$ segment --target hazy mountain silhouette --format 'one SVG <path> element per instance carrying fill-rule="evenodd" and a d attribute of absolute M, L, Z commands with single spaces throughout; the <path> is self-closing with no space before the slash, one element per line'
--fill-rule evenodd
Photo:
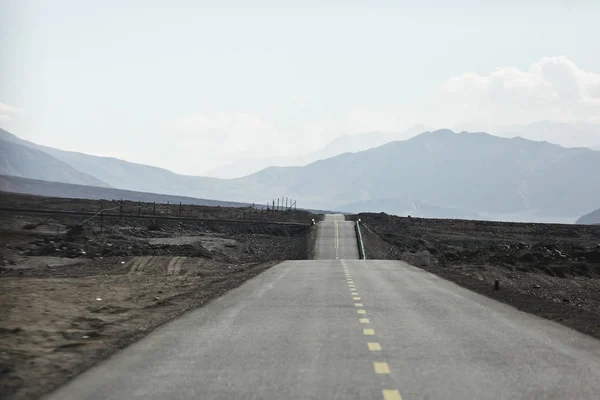
<path fill-rule="evenodd" d="M 95 177 L 82 172 L 42 151 L 31 148 L 12 142 L 0 139 L 0 174 L 35 179 L 75 184 L 108 187 L 109 185 Z"/>
<path fill-rule="evenodd" d="M 343 153 L 361 151 L 376 147 L 393 141 L 406 139 L 431 129 L 422 124 L 417 124 L 407 130 L 399 133 L 383 132 L 377 131 L 351 135 L 347 134 L 339 136 L 322 148 L 314 152 L 298 155 L 243 159 L 205 171 L 202 175 L 226 179 L 246 176 L 272 166 L 303 166 L 316 161 L 330 158 Z"/>
<path fill-rule="evenodd" d="M 78 198 L 85 199 L 118 199 L 134 201 L 178 204 L 180 202 L 187 205 L 200 205 L 230 207 L 247 207 L 249 203 L 232 202 L 204 199 L 182 196 L 176 196 L 165 194 L 141 192 L 94 186 L 70 184 L 64 183 L 30 179 L 20 177 L 0 175 L 0 186 L 4 191 L 18 193 L 56 197 Z"/>
<path fill-rule="evenodd" d="M 54 166 L 47 166 L 45 174 L 53 174 L 46 177 L 31 174 L 27 175 L 17 174 L 7 170 L 1 172 L 6 175 L 21 176 L 34 179 L 98 186 L 104 186 L 109 185 L 114 188 L 144 192 L 182 195 L 186 196 L 217 198 L 227 200 L 231 195 L 233 200 L 244 195 L 243 184 L 229 185 L 217 179 L 201 177 L 180 175 L 162 168 L 129 162 L 115 158 L 94 156 L 82 153 L 61 150 L 36 144 L 22 139 L 0 128 L 0 138 L 36 151 L 36 154 L 44 154 L 58 160 L 76 170 L 82 175 L 91 175 L 97 180 L 86 182 L 51 178 L 58 172 L 54 172 Z M 23 159 L 24 164 L 38 170 L 38 163 L 30 159 Z"/>
<path fill-rule="evenodd" d="M 404 199 L 395 210 L 398 214 L 406 212 L 406 202 L 422 202 L 431 206 L 460 210 L 457 214 L 476 213 L 483 215 L 515 215 L 524 214 L 545 217 L 575 218 L 600 204 L 600 180 L 594 179 L 592 174 L 600 170 L 600 153 L 584 148 L 566 148 L 543 142 L 535 142 L 519 138 L 500 138 L 484 133 L 455 133 L 449 130 L 424 133 L 407 141 L 394 142 L 369 150 L 353 154 L 344 154 L 299 168 L 270 168 L 246 178 L 254 183 L 275 187 L 311 202 L 317 200 L 326 208 L 339 207 L 349 203 L 385 199 Z"/>
<path fill-rule="evenodd" d="M 246 177 L 227 180 L 179 175 L 160 168 L 126 162 L 118 159 L 99 157 L 47 148 L 27 142 L 31 146 L 44 150 L 82 173 L 92 175 L 99 181 L 120 189 L 222 200 L 263 204 L 277 197 L 286 196 L 297 200 L 302 208 L 376 211 L 380 210 L 401 215 L 518 220 L 573 220 L 600 205 L 600 180 L 595 179 L 596 171 L 600 171 L 600 153 L 586 148 L 565 148 L 545 142 L 536 142 L 520 138 L 500 138 L 484 133 L 454 133 L 448 129 L 421 134 L 408 140 L 392 142 L 366 151 L 347 153 L 314 162 L 302 167 L 270 167 Z M 13 168 L 5 167 L 9 174 L 20 173 Z M 55 180 L 48 176 L 38 179 Z"/>
<path fill-rule="evenodd" d="M 479 132 L 484 131 L 502 137 L 520 137 L 531 140 L 538 141 L 545 141 L 565 147 L 591 147 L 600 148 L 600 125 L 588 123 L 569 123 L 549 121 L 540 121 L 529 124 L 523 125 L 494 126 L 474 123 L 462 124 L 455 128 L 456 131 L 460 131 Z"/>
<path fill-rule="evenodd" d="M 598 209 L 594 211 L 586 214 L 580 217 L 576 222 L 576 223 L 581 224 L 600 224 L 600 209 Z"/>

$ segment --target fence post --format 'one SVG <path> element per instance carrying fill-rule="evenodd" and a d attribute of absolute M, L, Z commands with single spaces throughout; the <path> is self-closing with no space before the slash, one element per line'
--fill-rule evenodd
<path fill-rule="evenodd" d="M 103 205 L 104 203 L 102 199 L 101 201 L 100 219 L 101 224 L 100 229 L 101 234 L 103 230 L 103 228 L 104 213 L 104 209 Z"/>

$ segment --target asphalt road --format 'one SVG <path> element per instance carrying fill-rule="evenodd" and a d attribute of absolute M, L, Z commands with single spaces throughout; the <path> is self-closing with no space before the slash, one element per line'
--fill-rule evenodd
<path fill-rule="evenodd" d="M 522 312 L 466 290 L 402 262 L 358 260 L 352 225 L 332 216 L 321 224 L 316 253 L 319 260 L 283 262 L 220 298 L 161 327 L 145 338 L 84 373 L 53 394 L 50 399 L 384 399 L 600 399 L 600 342 L 559 325 Z"/>

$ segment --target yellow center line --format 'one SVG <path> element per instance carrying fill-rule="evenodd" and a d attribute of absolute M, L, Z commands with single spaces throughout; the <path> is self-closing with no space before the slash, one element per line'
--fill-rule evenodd
<path fill-rule="evenodd" d="M 365 324 L 371 323 L 370 322 L 368 318 L 359 318 L 359 322 Z"/>
<path fill-rule="evenodd" d="M 368 342 L 368 347 L 370 351 L 381 351 L 381 346 L 379 343 L 375 342 Z"/>
<path fill-rule="evenodd" d="M 376 373 L 379 374 L 388 374 L 390 373 L 390 369 L 388 364 L 385 362 L 374 362 L 374 368 Z"/>
<path fill-rule="evenodd" d="M 359 297 L 353 297 L 353 300 L 361 300 L 361 298 Z"/>
<path fill-rule="evenodd" d="M 366 335 L 374 335 L 375 333 L 374 329 L 363 329 L 363 334 Z"/>
<path fill-rule="evenodd" d="M 363 307 L 363 303 L 355 303 L 355 306 L 358 307 Z"/>
<path fill-rule="evenodd" d="M 366 310 L 362 309 L 358 309 L 360 310 L 357 310 L 357 313 L 362 315 L 366 314 Z"/>
<path fill-rule="evenodd" d="M 382 392 L 383 394 L 383 400 L 402 400 L 402 398 L 400 394 L 397 390 L 384 389 Z"/>

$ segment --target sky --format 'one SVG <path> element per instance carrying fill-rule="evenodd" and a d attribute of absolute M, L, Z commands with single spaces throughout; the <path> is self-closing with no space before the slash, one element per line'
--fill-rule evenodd
<path fill-rule="evenodd" d="M 63 149 L 119 158 L 164 167 L 180 173 L 193 174 L 242 158 L 298 154 L 316 150 L 339 135 L 375 131 L 399 132 L 419 122 L 438 129 L 471 123 L 494 125 L 524 124 L 542 120 L 600 123 L 600 1 L 374 1 L 179 1 L 0 0 L 0 127 L 34 142 Z"/>

